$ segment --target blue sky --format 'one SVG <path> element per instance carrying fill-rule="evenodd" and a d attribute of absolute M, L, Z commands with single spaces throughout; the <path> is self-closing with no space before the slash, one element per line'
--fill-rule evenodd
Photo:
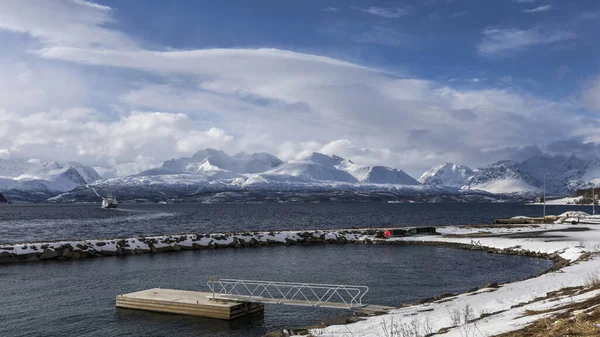
<path fill-rule="evenodd" d="M 499 0 L 483 1 L 432 1 L 229 1 L 222 2 L 200 1 L 131 1 L 119 3 L 112 1 L 99 1 L 107 5 L 115 4 L 116 27 L 148 43 L 149 49 L 154 44 L 180 49 L 221 48 L 276 48 L 329 56 L 402 74 L 435 80 L 466 81 L 476 78 L 489 85 L 495 85 L 509 77 L 524 87 L 542 95 L 565 97 L 575 92 L 581 81 L 599 71 L 600 44 L 594 41 L 595 33 L 600 30 L 600 1 L 537 1 L 523 2 Z M 537 28 L 549 35 L 565 35 L 555 42 L 533 44 L 517 49 L 511 49 L 485 54 L 478 51 L 478 47 L 485 39 L 485 28 L 511 29 L 525 31 Z M 547 9 L 539 12 L 525 12 L 537 8 Z"/>
<path fill-rule="evenodd" d="M 0 5 L 0 88 L 6 94 L 0 97 L 0 158 L 38 158 L 46 160 L 77 160 L 100 167 L 107 174 L 129 174 L 210 146 L 232 152 L 268 151 L 287 160 L 307 151 L 334 153 L 364 164 L 383 164 L 399 167 L 416 176 L 432 165 L 448 161 L 477 167 L 502 159 L 517 159 L 536 154 L 575 154 L 588 159 L 599 155 L 600 69 L 600 1 L 489 0 L 357 1 L 162 1 L 5 0 Z M 114 139 L 112 149 L 97 145 L 105 138 Z"/>

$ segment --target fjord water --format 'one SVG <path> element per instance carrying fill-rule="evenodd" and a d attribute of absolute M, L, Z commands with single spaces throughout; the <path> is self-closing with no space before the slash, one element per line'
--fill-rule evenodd
<path fill-rule="evenodd" d="M 319 323 L 325 318 L 345 313 L 333 310 L 283 306 L 266 306 L 264 318 L 244 319 L 230 323 L 209 319 L 114 309 L 115 295 L 156 287 L 207 291 L 206 282 L 212 275 L 222 278 L 264 279 L 278 281 L 337 283 L 367 285 L 372 289 L 364 299 L 366 303 L 396 305 L 449 292 L 462 292 L 486 282 L 508 282 L 526 277 L 549 267 L 549 261 L 523 257 L 496 255 L 438 247 L 406 246 L 316 245 L 209 250 L 122 257 L 110 257 L 76 261 L 54 261 L 8 265 L 0 265 L 0 336 L 78 335 L 93 336 L 143 335 L 148 336 L 259 336 L 270 330 Z M 124 205 L 118 210 L 104 210 L 95 205 L 9 205 L 0 207 L 0 244 L 50 240 L 128 237 L 155 234 L 224 232 L 228 231 L 367 227 L 489 223 L 496 217 L 519 215 L 539 215 L 542 207 L 511 204 L 263 204 L 226 205 L 177 204 L 173 205 Z M 548 206 L 547 212 L 555 214 L 586 207 Z"/>
<path fill-rule="evenodd" d="M 213 275 L 224 278 L 239 278 L 307 282 L 355 284 L 370 286 L 371 290 L 363 300 L 367 304 L 397 305 L 448 292 L 463 292 L 474 286 L 493 281 L 505 282 L 522 278 L 550 267 L 551 261 L 515 256 L 506 256 L 438 247 L 378 245 L 317 245 L 313 246 L 291 246 L 193 251 L 123 257 L 109 257 L 78 261 L 54 261 L 0 266 L 0 336 L 51 336 L 55 335 L 116 336 L 260 336 L 271 330 L 286 327 L 297 327 L 319 323 L 325 318 L 342 314 L 346 311 L 275 305 L 266 305 L 264 316 L 241 320 L 230 323 L 219 320 L 118 309 L 114 308 L 116 295 L 155 287 L 208 291 L 206 281 Z"/>
<path fill-rule="evenodd" d="M 68 204 L 64 205 L 12 205 L 0 206 L 0 244 L 52 240 L 133 237 L 148 235 L 242 231 L 259 231 L 293 229 L 324 229 L 402 226 L 418 226 L 472 224 L 490 224 L 496 218 L 520 215 L 541 216 L 543 207 L 519 204 L 399 204 L 322 204 L 158 204 L 122 205 L 117 209 L 102 209 L 97 205 Z M 559 214 L 567 211 L 578 210 L 591 212 L 590 207 L 582 206 L 547 206 L 547 214 Z"/>

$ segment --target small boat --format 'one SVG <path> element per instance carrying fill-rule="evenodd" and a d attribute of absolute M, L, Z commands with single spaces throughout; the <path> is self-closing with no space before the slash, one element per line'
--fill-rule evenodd
<path fill-rule="evenodd" d="M 103 197 L 102 204 L 102 208 L 117 208 L 118 203 L 116 198 L 114 197 L 109 193 L 106 197 Z"/>

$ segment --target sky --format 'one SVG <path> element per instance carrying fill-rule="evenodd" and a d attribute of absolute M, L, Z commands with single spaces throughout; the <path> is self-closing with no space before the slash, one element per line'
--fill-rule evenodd
<path fill-rule="evenodd" d="M 57 0 L 1 0 L 0 5 L 0 159 L 37 159 L 62 162 L 73 160 L 96 167 L 103 176 L 128 175 L 159 165 L 164 160 L 190 155 L 204 148 L 217 148 L 232 154 L 239 152 L 269 152 L 287 161 L 312 151 L 338 155 L 365 165 L 386 165 L 399 168 L 416 177 L 432 166 L 449 161 L 477 168 L 502 159 L 521 160 L 534 155 L 572 155 L 587 159 L 600 157 L 600 1 L 504 0 L 333 1 L 287 0 L 176 1 L 142 0 L 114 1 Z"/>

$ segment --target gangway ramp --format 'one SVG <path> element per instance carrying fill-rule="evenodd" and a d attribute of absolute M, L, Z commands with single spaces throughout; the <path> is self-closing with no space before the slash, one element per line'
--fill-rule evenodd
<path fill-rule="evenodd" d="M 354 311 L 367 313 L 386 312 L 394 307 L 366 304 L 361 301 L 370 289 L 366 286 L 286 282 L 262 281 L 235 279 L 210 280 L 207 284 L 217 299 L 268 304 L 277 304 L 337 309 L 348 309 Z"/>

